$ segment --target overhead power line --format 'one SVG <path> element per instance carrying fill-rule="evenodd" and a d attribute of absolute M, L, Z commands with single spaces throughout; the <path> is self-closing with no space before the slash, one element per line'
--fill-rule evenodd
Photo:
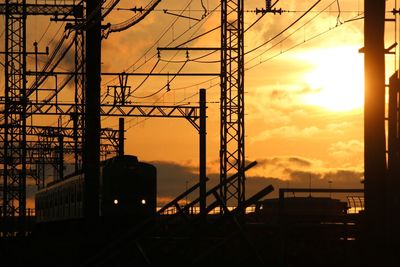
<path fill-rule="evenodd" d="M 319 0 L 313 4 L 309 9 L 293 22 L 289 25 L 283 30 L 267 41 L 246 52 L 245 51 L 245 55 L 249 54 L 259 49 L 267 44 L 281 35 L 292 27 L 297 23 L 304 17 L 316 6 L 322 1 L 320 0 Z M 337 0 L 333 0 L 335 1 Z"/>

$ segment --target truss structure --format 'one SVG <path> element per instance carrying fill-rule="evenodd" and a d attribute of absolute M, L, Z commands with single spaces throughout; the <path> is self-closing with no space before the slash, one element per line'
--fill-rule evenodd
<path fill-rule="evenodd" d="M 220 183 L 225 185 L 221 189 L 220 195 L 225 203 L 231 200 L 237 202 L 233 204 L 239 206 L 245 199 L 245 174 L 244 170 L 245 164 L 244 104 L 244 17 L 243 0 L 221 0 L 221 102 L 220 111 L 221 115 L 220 136 Z M 226 184 L 226 180 L 229 176 L 236 174 L 238 178 Z"/>

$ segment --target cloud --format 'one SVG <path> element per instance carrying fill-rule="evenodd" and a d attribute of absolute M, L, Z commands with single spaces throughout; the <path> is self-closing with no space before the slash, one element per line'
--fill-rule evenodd
<path fill-rule="evenodd" d="M 320 132 L 319 128 L 315 126 L 306 127 L 304 128 L 300 128 L 296 126 L 284 126 L 270 130 L 266 130 L 262 132 L 249 140 L 252 142 L 262 141 L 270 139 L 274 137 L 289 139 L 309 138 L 316 135 Z"/>
<path fill-rule="evenodd" d="M 286 157 L 278 157 L 258 159 L 258 164 L 246 172 L 246 194 L 247 198 L 255 194 L 268 185 L 272 185 L 275 189 L 268 197 L 278 197 L 279 188 L 288 187 L 308 187 L 311 176 L 312 187 L 327 188 L 329 184 L 328 182 L 332 181 L 331 186 L 337 188 L 361 188 L 360 180 L 364 176 L 361 171 L 349 169 L 333 169 L 323 168 L 323 164 L 321 161 L 299 157 L 291 156 Z M 180 163 L 167 161 L 150 162 L 157 167 L 157 184 L 158 206 L 162 206 L 175 198 L 184 191 L 198 182 L 197 166 L 192 165 L 189 163 Z M 214 171 L 210 171 L 207 175 L 209 179 L 207 186 L 208 190 L 219 184 L 219 174 Z M 34 194 L 36 191 L 36 185 L 28 185 L 28 207 L 34 208 Z M 197 190 L 188 196 L 188 201 L 192 200 L 198 197 L 198 192 Z M 187 201 L 184 198 L 183 202 Z"/>
<path fill-rule="evenodd" d="M 345 168 L 333 168 L 328 166 L 328 163 L 318 159 L 310 159 L 302 157 L 288 156 L 286 157 L 275 157 L 259 159 L 257 161 L 259 164 L 251 170 L 249 171 L 249 175 L 260 177 L 278 177 L 277 179 L 283 182 L 287 182 L 294 186 L 307 187 L 309 183 L 310 178 L 320 186 L 326 186 L 329 180 L 333 181 L 336 185 L 341 187 L 356 186 L 360 186 L 360 181 L 363 176 L 363 171 L 361 166 L 353 166 Z"/>
<path fill-rule="evenodd" d="M 354 140 L 344 141 L 339 141 L 335 143 L 331 144 L 328 150 L 329 155 L 331 156 L 338 161 L 345 162 L 349 164 L 354 164 L 354 160 L 361 158 L 362 158 L 363 153 L 364 149 L 364 145 L 361 141 L 353 139 Z"/>
<path fill-rule="evenodd" d="M 310 167 L 314 164 L 311 160 L 299 157 L 289 156 L 291 157 L 280 157 L 266 158 L 257 160 L 258 164 L 255 168 L 264 168 L 270 166 L 277 166 L 281 168 L 286 168 L 288 165 L 302 167 Z"/>
<path fill-rule="evenodd" d="M 348 122 L 341 122 L 337 123 L 332 123 L 327 125 L 326 128 L 329 131 L 336 134 L 344 134 L 346 130 L 348 130 L 351 126 L 352 125 Z"/>
<path fill-rule="evenodd" d="M 157 188 L 158 196 L 160 199 L 173 199 L 181 193 L 185 191 L 189 187 L 197 183 L 198 179 L 197 169 L 195 167 L 188 165 L 184 165 L 174 162 L 166 162 L 159 161 L 150 163 L 155 165 L 157 169 Z"/>
<path fill-rule="evenodd" d="M 288 187 L 308 188 L 311 179 L 311 186 L 315 188 L 327 188 L 331 186 L 335 188 L 361 188 L 360 182 L 363 176 L 363 171 L 355 168 L 326 168 L 324 162 L 317 159 L 309 159 L 301 157 L 291 156 L 283 157 L 262 158 L 257 160 L 258 164 L 246 172 L 246 196 L 249 197 L 260 191 L 263 188 L 269 185 L 274 185 L 275 191 L 268 197 L 277 197 L 279 188 Z M 158 173 L 158 199 L 159 205 L 165 204 L 186 190 L 186 181 L 189 187 L 198 182 L 197 166 L 193 166 L 172 162 L 165 162 L 159 161 L 152 163 L 157 167 Z M 207 185 L 207 190 L 219 184 L 219 174 L 214 171 L 209 171 L 207 175 L 209 179 Z M 189 200 L 198 196 L 198 190 L 189 195 Z"/>
<path fill-rule="evenodd" d="M 261 121 L 269 125 L 274 125 L 278 126 L 294 124 L 297 119 L 305 119 L 314 108 L 304 104 L 303 100 L 306 95 L 317 93 L 318 90 L 313 89 L 308 85 L 301 81 L 299 81 L 297 76 L 296 81 L 289 84 L 276 84 L 272 82 L 273 85 L 265 86 L 254 85 L 254 87 L 247 96 L 247 100 L 246 109 L 248 114 L 247 118 L 250 122 L 257 121 L 258 124 Z M 282 77 L 278 72 L 274 77 Z M 288 65 L 299 65 L 292 62 Z M 304 68 L 299 67 L 304 73 Z M 261 81 L 264 83 L 268 81 Z"/>

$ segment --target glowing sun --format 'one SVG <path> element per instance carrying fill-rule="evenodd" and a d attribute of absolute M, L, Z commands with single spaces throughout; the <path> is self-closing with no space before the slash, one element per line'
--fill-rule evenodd
<path fill-rule="evenodd" d="M 364 103 L 364 92 L 363 55 L 358 53 L 357 49 L 353 47 L 337 48 L 323 50 L 319 50 L 307 53 L 307 59 L 316 67 L 310 72 L 305 74 L 304 79 L 310 89 L 303 99 L 304 103 L 309 105 L 318 106 L 325 109 L 338 112 L 349 111 L 361 108 Z"/>

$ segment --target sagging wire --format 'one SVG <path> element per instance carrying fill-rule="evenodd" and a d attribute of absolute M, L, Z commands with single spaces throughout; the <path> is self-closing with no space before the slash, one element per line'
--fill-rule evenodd
<path fill-rule="evenodd" d="M 159 64 L 160 60 L 161 59 L 158 59 L 151 70 L 150 71 L 149 75 L 147 75 L 139 85 L 134 89 L 133 89 L 132 93 L 133 93 L 139 89 L 147 80 L 154 71 L 158 64 Z"/>
<path fill-rule="evenodd" d="M 300 43 L 295 45 L 272 56 L 253 65 L 245 69 L 248 70 L 255 68 L 255 67 L 273 59 L 286 52 L 296 48 L 297 47 L 304 43 L 312 40 L 338 27 L 346 23 L 362 19 L 361 15 L 363 15 L 363 13 L 361 13 L 356 15 L 355 17 L 342 22 L 343 23 L 335 27 L 327 30 L 313 36 L 312 37 L 305 40 Z M 335 2 L 332 2 L 331 4 L 321 11 L 315 16 L 311 19 L 305 23 L 292 33 L 284 39 L 279 42 L 257 56 L 249 60 L 245 63 L 246 65 L 257 58 L 269 51 L 273 48 L 280 44 L 295 33 L 296 32 L 318 16 L 325 10 Z M 219 78 L 216 77 L 191 85 L 173 89 L 175 90 L 182 90 L 202 85 L 208 83 L 209 83 Z M 220 84 L 216 83 L 209 88 L 211 88 L 216 86 Z"/>
<path fill-rule="evenodd" d="M 165 35 L 171 27 L 175 24 L 178 19 L 177 17 L 173 22 L 164 32 L 159 38 L 144 54 L 145 57 L 151 50 L 154 46 L 158 44 L 158 43 Z M 219 26 L 195 37 L 190 39 L 189 41 L 192 41 L 203 36 L 220 28 Z M 166 45 L 169 46 L 175 41 L 181 37 L 185 34 L 192 29 L 187 29 L 174 40 L 170 42 L 170 43 Z M 156 56 L 160 54 L 156 53 L 139 66 L 135 69 L 139 69 L 150 60 Z M 198 24 L 202 25 L 207 21 L 209 17 L 205 18 L 207 19 L 202 20 L 202 22 L 197 22 L 194 24 L 192 28 Z M 128 69 L 134 68 L 134 67 L 143 57 L 143 56 L 137 60 L 132 65 L 127 68 Z M 114 78 L 103 84 L 103 86 L 111 83 L 117 79 L 118 78 Z M 217 10 L 220 5 L 217 5 L 210 13 L 215 12 L 213 11 Z M 167 64 L 162 68 L 163 71 L 167 65 Z M 104 102 L 107 96 L 106 95 L 103 99 Z M 196 33 L 199 29 L 194 32 L 192 36 Z M 191 0 L 186 7 L 187 8 L 191 2 Z M 172 57 L 173 59 L 177 54 L 177 53 Z M 178 46 L 183 45 L 182 43 Z"/>
<path fill-rule="evenodd" d="M 245 33 L 250 29 L 268 13 L 262 13 L 262 15 L 258 18 L 250 25 L 244 30 L 244 34 Z M 271 9 L 272 8 L 281 0 L 277 0 L 271 5 Z"/>
<path fill-rule="evenodd" d="M 134 96 L 132 95 L 133 98 L 138 98 L 140 99 L 149 98 L 156 95 L 165 89 L 166 89 L 167 92 L 171 90 L 170 85 L 170 84 L 177 76 L 183 69 L 187 63 L 187 60 L 180 68 L 174 76 L 173 76 L 170 80 L 168 76 L 168 80 L 166 85 L 165 85 L 161 88 L 155 92 L 151 94 L 144 96 Z"/>
<path fill-rule="evenodd" d="M 341 9 L 340 5 L 339 0 L 336 0 L 338 10 L 338 14 L 336 20 L 337 20 L 336 25 L 337 26 L 343 23 L 341 20 Z"/>
<path fill-rule="evenodd" d="M 174 106 L 178 106 L 182 104 L 184 102 L 198 95 L 199 93 L 200 92 L 195 92 L 195 93 L 182 99 L 179 101 L 174 103 Z M 137 126 L 144 123 L 148 120 L 152 118 L 150 117 L 146 118 L 145 118 L 132 125 L 130 125 L 127 129 L 127 130 Z M 166 92 L 164 92 L 159 98 L 152 103 L 153 105 L 158 102 L 168 93 Z M 208 90 L 214 87 L 219 86 L 219 82 L 215 84 L 210 86 L 204 89 Z M 132 121 L 134 119 L 132 119 L 128 121 L 128 123 Z M 174 91 L 179 89 L 173 89 Z M 190 104 L 190 102 L 185 103 L 188 104 Z M 194 87 L 192 86 L 191 86 L 187 88 Z M 213 103 L 211 102 L 206 102 L 209 103 Z M 218 103 L 217 101 L 216 103 Z"/>
<path fill-rule="evenodd" d="M 44 32 L 41 36 L 37 42 L 39 44 L 40 44 L 42 40 L 48 31 L 51 25 L 51 20 L 50 23 L 48 23 L 47 27 Z"/>
<path fill-rule="evenodd" d="M 135 71 L 135 67 L 142 59 L 146 57 L 148 53 L 152 50 L 171 29 L 174 25 L 179 19 L 179 17 L 178 17 L 174 19 L 174 21 L 167 27 L 166 27 L 160 37 L 154 42 L 152 46 L 151 46 L 145 51 L 141 57 L 136 60 L 133 64 L 126 68 L 126 72 L 130 72 L 129 71 L 131 68 L 133 73 Z M 145 59 L 144 63 L 140 64 L 136 69 L 137 70 L 141 68 L 144 65 L 150 60 L 157 56 L 157 53 L 154 53 L 149 59 Z M 118 78 L 116 76 L 115 78 L 111 79 L 103 84 L 103 86 L 107 85 L 113 82 Z M 188 8 L 192 1 L 193 0 L 189 0 L 183 11 L 182 9 L 182 14 Z M 195 25 L 199 23 L 198 21 Z M 173 41 L 169 43 L 170 45 Z"/>
<path fill-rule="evenodd" d="M 151 97 L 157 94 L 163 90 L 163 89 L 167 88 L 167 90 L 156 100 L 155 100 L 153 104 L 158 102 L 165 94 L 167 94 L 170 89 L 171 91 L 170 85 L 173 80 L 178 76 L 176 74 L 172 79 L 168 79 L 166 86 L 165 86 L 159 90 L 154 93 L 150 95 L 135 98 L 146 98 Z M 167 29 L 153 46 L 147 50 L 144 56 L 146 56 L 149 51 L 159 42 L 168 31 L 168 29 Z M 181 34 L 176 38 L 169 43 L 168 46 L 170 45 L 182 36 L 187 33 L 190 29 L 188 29 Z M 220 28 L 221 27 L 216 27 L 216 28 L 201 35 L 191 39 L 192 40 L 196 39 L 209 33 L 215 30 Z M 198 22 L 196 22 L 194 26 L 198 24 L 202 25 L 209 19 L 201 19 L 202 23 Z M 213 51 L 212 53 L 205 55 L 195 59 L 193 60 L 197 60 L 216 52 L 217 51 Z M 133 64 L 127 69 L 134 67 L 138 61 L 139 61 L 144 57 L 142 56 L 141 58 L 136 61 L 137 62 Z M 178 72 L 179 74 L 181 70 L 182 70 L 189 60 L 187 61 L 186 61 Z M 135 126 L 151 118 L 148 118 L 143 121 L 129 127 L 130 128 Z M 221 5 L 217 5 L 211 12 L 213 12 L 218 9 L 218 7 Z M 214 87 L 218 85 L 218 83 L 217 83 L 213 85 L 211 83 L 210 88 Z M 170 28 L 173 27 L 177 19 L 171 24 Z M 145 64 L 147 63 L 147 59 L 146 62 L 140 65 L 139 68 Z M 212 78 L 212 79 L 207 81 L 205 82 L 210 82 L 216 78 Z M 191 37 L 199 30 L 198 28 L 192 35 Z M 151 59 L 157 55 L 157 53 L 150 58 Z M 162 68 L 163 70 L 168 64 L 168 63 Z M 177 53 L 172 57 L 173 59 L 177 54 Z M 112 80 L 107 83 L 114 81 Z M 190 6 L 190 1 L 189 4 Z M 175 90 L 177 89 L 172 89 Z"/>
<path fill-rule="evenodd" d="M 315 39 L 349 22 L 355 21 L 357 19 L 353 18 L 343 22 L 343 23 L 336 26 L 332 28 L 333 27 L 328 28 L 328 29 L 316 34 L 305 40 L 293 45 L 285 50 L 279 52 L 264 60 L 261 60 L 257 63 L 245 69 L 245 70 L 249 70 L 255 68 L 255 67 L 273 59 L 279 56 L 302 45 L 307 42 Z M 280 42 L 277 43 L 271 47 L 266 51 L 256 57 L 255 57 L 251 59 L 244 63 L 246 64 L 261 56 L 261 55 L 275 47 L 282 42 L 288 38 L 286 38 Z M 356 15 L 357 18 L 360 15 Z"/>
<path fill-rule="evenodd" d="M 272 56 L 264 60 L 260 60 L 260 62 L 249 67 L 245 70 L 249 70 L 254 68 L 259 65 L 264 63 L 286 52 L 296 48 L 304 43 L 312 40 L 317 38 L 322 35 L 348 22 L 356 21 L 357 20 L 362 19 L 362 17 L 358 17 L 363 14 L 358 14 L 357 16 L 348 20 L 342 22 L 342 21 L 335 27 L 319 33 L 305 40 L 300 43 L 296 44 L 291 47 Z M 181 90 L 190 88 L 211 82 L 214 80 L 219 79 L 215 77 L 205 81 L 195 84 L 178 88 L 174 88 L 173 90 Z M 195 93 L 195 94 L 184 99 L 181 101 L 184 101 L 195 96 L 195 95 L 199 93 Z M 249 63 L 256 58 L 260 57 L 260 55 L 258 55 L 258 56 L 246 62 L 247 64 Z M 217 83 L 215 84 L 210 86 L 209 88 L 211 88 L 220 85 Z M 322 12 L 319 12 L 316 16 L 309 21 L 304 24 L 307 24 Z M 336 0 L 330 4 L 329 6 L 330 6 L 336 1 L 338 2 L 338 0 Z M 267 51 L 265 51 L 261 54 L 263 54 L 271 49 L 267 49 Z M 287 39 L 286 37 L 285 39 L 278 43 L 279 44 L 283 41 Z M 248 29 L 252 27 L 251 26 L 255 24 L 254 22 Z M 300 28 L 304 26 L 304 25 L 300 27 L 298 28 Z M 290 36 L 294 34 L 293 32 Z M 276 45 L 272 46 L 275 47 Z"/>
<path fill-rule="evenodd" d="M 184 63 L 186 61 L 200 63 L 215 63 L 211 61 L 198 61 L 201 59 L 209 56 L 216 53 L 217 51 L 218 50 L 214 51 L 213 51 L 204 55 L 200 56 L 196 58 L 190 59 L 188 52 L 187 52 L 186 56 L 186 60 L 165 60 L 160 58 L 159 60 L 163 62 L 166 62 L 174 64 L 177 63 L 177 64 L 182 63 Z M 220 62 L 219 60 L 216 62 Z"/>
<path fill-rule="evenodd" d="M 203 0 L 200 0 L 202 8 L 204 9 L 204 14 L 203 12 L 202 19 L 203 19 L 208 15 L 208 11 L 203 2 Z"/>
<path fill-rule="evenodd" d="M 244 55 L 246 55 L 255 51 L 264 46 L 281 35 L 293 26 L 309 13 L 311 10 L 321 2 L 321 0 L 318 0 L 304 13 L 298 18 L 288 26 L 280 32 L 273 37 L 267 41 L 255 47 L 244 53 Z"/>
<path fill-rule="evenodd" d="M 281 44 L 307 25 L 308 24 L 312 22 L 314 20 L 329 8 L 336 0 L 335 0 L 332 2 L 327 6 L 307 21 L 297 28 L 292 32 L 278 42 L 267 49 L 256 56 L 252 58 L 245 62 L 245 64 L 249 63 L 254 60 L 260 57 L 277 46 Z M 270 42 L 278 36 L 273 36 L 275 37 L 271 39 L 266 43 L 269 43 Z M 306 39 L 304 35 L 304 39 L 303 42 L 306 42 Z M 339 24 L 338 26 L 342 25 L 343 24 Z"/>
<path fill-rule="evenodd" d="M 218 26 L 214 28 L 199 35 L 190 39 L 187 41 L 186 41 L 174 47 L 177 48 L 178 48 L 193 41 L 197 39 L 214 31 L 221 28 L 219 27 L 221 26 Z"/>
<path fill-rule="evenodd" d="M 137 97 L 133 96 L 131 97 L 138 98 L 145 98 L 150 97 L 161 92 L 166 87 L 168 92 L 170 89 L 170 83 L 177 77 L 176 75 L 169 81 L 168 81 L 167 85 L 155 92 L 155 93 L 145 97 Z M 171 60 L 162 60 L 160 59 L 160 55 L 161 54 L 157 53 L 158 59 L 159 57 L 158 61 L 162 61 L 167 63 L 159 70 L 161 71 L 165 69 L 168 65 L 168 64 L 174 62 Z M 180 70 L 177 72 L 180 73 L 183 68 L 187 63 L 191 61 L 189 58 L 188 52 L 186 55 L 186 60 L 184 61 L 178 62 L 180 63 L 184 63 Z M 168 46 L 173 43 L 176 39 L 178 39 L 185 34 L 188 30 L 186 30 L 181 34 L 174 40 L 170 42 L 167 46 Z M 216 52 L 217 51 L 212 51 L 212 52 L 206 55 L 204 55 L 198 58 L 199 59 L 210 55 Z M 178 50 L 172 57 L 173 58 L 177 56 L 179 52 Z M 207 20 L 207 19 L 203 21 L 203 25 Z M 219 7 L 218 5 L 213 11 Z M 140 86 L 141 86 L 145 83 L 143 82 Z M 155 66 L 152 71 L 153 72 L 155 68 Z M 191 35 L 193 36 L 196 32 Z M 155 55 L 152 56 L 152 57 L 153 58 Z M 136 90 L 137 89 L 133 90 L 136 91 Z M 147 80 L 148 76 L 146 79 Z"/>

